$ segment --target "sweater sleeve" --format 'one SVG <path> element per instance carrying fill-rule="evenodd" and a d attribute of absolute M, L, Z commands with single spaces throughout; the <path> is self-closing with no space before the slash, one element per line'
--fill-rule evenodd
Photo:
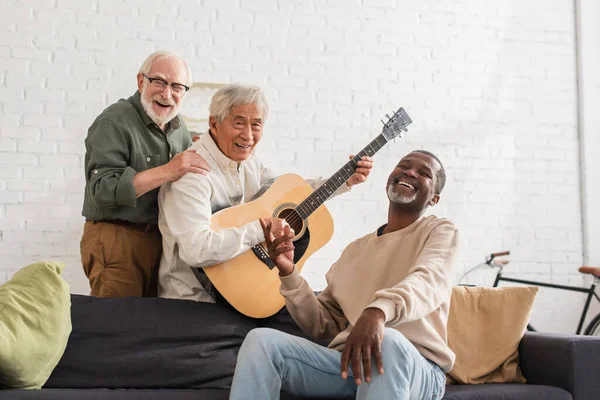
<path fill-rule="evenodd" d="M 296 268 L 289 275 L 280 278 L 282 283 L 280 292 L 286 298 L 286 307 L 294 319 L 303 331 L 315 339 L 330 339 L 336 336 L 346 328 L 347 324 L 347 320 L 339 305 L 332 295 L 331 283 L 334 273 L 335 263 L 326 276 L 328 285 L 317 297 L 304 278 L 300 276 Z"/>
<path fill-rule="evenodd" d="M 415 263 L 410 269 L 408 276 L 395 286 L 377 291 L 374 295 L 371 302 L 366 308 L 379 308 L 386 314 L 386 326 L 393 327 L 403 323 L 414 321 L 423 318 L 438 308 L 443 302 L 447 301 L 451 293 L 453 274 L 453 264 L 457 252 L 459 235 L 454 225 L 449 220 L 444 221 L 433 229 L 426 240 L 424 246 Z"/>

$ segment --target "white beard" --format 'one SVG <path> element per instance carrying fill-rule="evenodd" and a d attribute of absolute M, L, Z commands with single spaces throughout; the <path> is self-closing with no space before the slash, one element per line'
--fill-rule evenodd
<path fill-rule="evenodd" d="M 405 204 L 409 203 L 415 200 L 417 196 L 417 191 L 414 191 L 411 195 L 405 196 L 407 195 L 401 195 L 397 193 L 393 190 L 395 184 L 393 183 L 387 185 L 387 195 L 390 201 L 395 202 L 393 203 Z"/>
<path fill-rule="evenodd" d="M 145 91 L 146 93 L 148 83 L 144 82 L 142 89 L 141 98 L 141 103 L 143 108 L 146 113 L 157 125 L 162 126 L 171 120 L 176 116 L 178 111 L 177 107 L 173 107 L 173 111 L 168 114 L 164 116 L 160 116 L 155 113 L 153 109 L 152 100 L 148 101 L 145 97 Z"/>

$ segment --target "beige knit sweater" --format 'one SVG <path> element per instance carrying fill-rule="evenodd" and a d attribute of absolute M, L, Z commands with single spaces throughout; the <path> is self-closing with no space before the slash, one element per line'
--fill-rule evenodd
<path fill-rule="evenodd" d="M 386 317 L 386 327 L 397 329 L 411 342 L 424 357 L 434 362 L 447 372 L 453 367 L 455 356 L 447 345 L 447 324 L 453 277 L 453 263 L 457 252 L 458 232 L 452 221 L 431 216 L 423 217 L 404 229 L 379 236 L 374 232 L 356 240 L 348 246 L 326 275 L 328 285 L 318 298 L 295 269 L 290 275 L 281 278 L 281 293 L 286 299 L 287 308 L 300 327 L 308 334 L 317 339 L 334 338 L 329 346 L 341 351 L 353 326 L 366 308 L 373 307 L 381 309 Z"/>

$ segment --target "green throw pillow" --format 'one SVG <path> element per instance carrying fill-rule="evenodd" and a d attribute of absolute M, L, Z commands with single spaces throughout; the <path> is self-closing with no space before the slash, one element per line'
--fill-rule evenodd
<path fill-rule="evenodd" d="M 37 262 L 20 270 L 7 282 L 0 287 L 0 388 L 12 388 L 33 389 L 40 388 L 45 383 L 63 355 L 71 329 L 70 302 L 69 285 L 59 275 L 65 265 L 57 262 Z"/>

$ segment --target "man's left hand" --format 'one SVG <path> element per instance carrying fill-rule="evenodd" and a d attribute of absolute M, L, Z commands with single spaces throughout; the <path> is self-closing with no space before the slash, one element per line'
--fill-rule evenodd
<path fill-rule="evenodd" d="M 366 181 L 371 171 L 373 163 L 373 159 L 367 156 L 363 156 L 360 161 L 357 162 L 357 166 L 354 173 L 346 182 L 349 187 L 362 183 Z M 350 155 L 349 158 L 350 159 L 354 158 L 354 155 Z"/>
<path fill-rule="evenodd" d="M 361 361 L 363 368 L 366 382 L 370 382 L 372 368 L 371 359 L 375 358 L 376 367 L 380 375 L 384 373 L 381 347 L 384 335 L 385 321 L 385 315 L 382 310 L 375 308 L 368 308 L 363 311 L 361 316 L 352 329 L 344 348 L 341 359 L 341 374 L 343 379 L 347 379 L 348 375 L 348 365 L 351 365 L 355 380 L 357 385 L 362 384 Z"/>

